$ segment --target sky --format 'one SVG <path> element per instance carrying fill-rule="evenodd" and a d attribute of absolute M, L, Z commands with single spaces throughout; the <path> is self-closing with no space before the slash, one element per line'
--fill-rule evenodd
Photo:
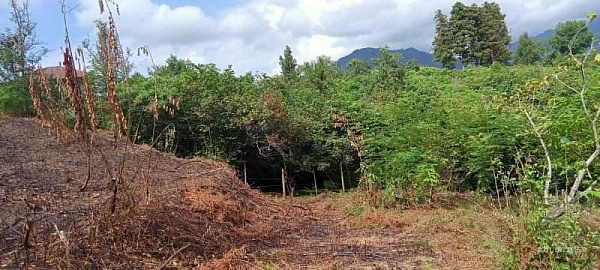
<path fill-rule="evenodd" d="M 448 14 L 455 0 L 232 0 L 114 0 L 119 6 L 120 15 L 115 18 L 122 44 L 136 52 L 138 47 L 148 46 L 157 64 L 162 64 L 170 54 L 199 63 L 215 63 L 221 70 L 231 65 L 237 74 L 262 72 L 279 73 L 278 59 L 286 45 L 290 46 L 299 63 L 313 60 L 322 55 L 329 56 L 334 60 L 349 54 L 354 50 L 365 47 L 382 47 L 386 45 L 393 49 L 412 47 L 429 52 L 434 34 L 434 13 L 438 8 Z M 567 20 L 585 18 L 588 13 L 600 11 L 600 0 L 498 0 L 506 19 L 507 24 L 514 41 L 525 31 L 533 36 L 549 29 L 554 29 L 557 23 Z M 61 59 L 60 53 L 64 43 L 64 25 L 59 0 L 29 0 L 31 17 L 37 24 L 38 37 L 50 51 L 42 61 L 43 66 L 57 65 Z M 94 21 L 106 17 L 99 13 L 98 0 L 65 0 L 68 7 L 67 20 L 73 47 L 86 39 L 95 39 Z M 0 0 L 0 30 L 11 26 L 9 0 Z M 152 64 L 148 57 L 135 54 L 131 59 L 138 71 L 144 73 Z M 485 1 L 461 1 L 466 4 L 481 3 Z"/>

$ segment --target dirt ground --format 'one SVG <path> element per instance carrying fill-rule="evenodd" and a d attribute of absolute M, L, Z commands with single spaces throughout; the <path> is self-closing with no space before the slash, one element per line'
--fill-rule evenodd
<path fill-rule="evenodd" d="M 97 136 L 91 158 L 91 178 L 86 190 L 80 190 L 88 175 L 88 157 L 81 143 L 69 138 L 58 139 L 51 129 L 39 125 L 34 119 L 0 116 L 0 268 L 13 269 L 61 268 L 78 269 L 418 269 L 497 269 L 503 247 L 499 242 L 505 233 L 501 227 L 489 225 L 499 221 L 496 216 L 481 217 L 468 194 L 461 199 L 468 207 L 455 204 L 430 209 L 392 210 L 373 208 L 361 203 L 363 193 L 334 194 L 327 193 L 311 197 L 282 199 L 260 193 L 244 185 L 227 164 L 202 159 L 186 160 L 156 151 L 149 146 L 128 144 L 103 133 Z"/>

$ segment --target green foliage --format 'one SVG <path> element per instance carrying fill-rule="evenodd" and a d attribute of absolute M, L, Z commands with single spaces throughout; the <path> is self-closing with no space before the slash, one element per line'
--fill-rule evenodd
<path fill-rule="evenodd" d="M 33 115 L 31 100 L 28 91 L 28 81 L 29 75 L 35 68 L 41 58 L 48 50 L 41 46 L 41 42 L 37 38 L 35 29 L 37 25 L 30 20 L 28 2 L 19 3 L 15 0 L 11 0 L 9 3 L 12 9 L 10 19 L 12 26 L 5 28 L 4 32 L 0 33 L 0 111 L 8 114 L 19 115 Z"/>
<path fill-rule="evenodd" d="M 448 68 L 456 68 L 456 61 L 452 46 L 452 38 L 451 31 L 447 16 L 440 10 L 437 10 L 435 17 L 436 26 L 435 31 L 436 34 L 433 43 L 433 53 L 435 61 L 441 63 L 443 67 Z"/>
<path fill-rule="evenodd" d="M 454 40 L 453 46 L 453 51 L 463 63 L 465 65 L 474 62 L 473 55 L 475 47 L 473 43 L 475 41 L 477 34 L 477 29 L 476 20 L 477 16 L 476 5 L 469 7 L 460 2 L 456 2 L 452 7 L 451 14 L 449 21 L 451 34 Z"/>
<path fill-rule="evenodd" d="M 297 66 L 297 62 L 294 58 L 292 54 L 291 48 L 288 46 L 286 46 L 284 51 L 284 55 L 279 57 L 279 64 L 282 70 L 282 75 L 287 81 L 292 80 L 296 78 L 297 74 L 296 68 Z"/>
<path fill-rule="evenodd" d="M 425 251 L 431 251 L 432 249 L 432 247 L 428 240 L 413 240 L 411 243 L 411 245 Z"/>
<path fill-rule="evenodd" d="M 485 2 L 479 9 L 479 25 L 476 49 L 474 53 L 477 59 L 479 65 L 488 66 L 494 63 L 506 63 L 510 57 L 510 52 L 508 46 L 511 40 L 505 21 L 505 15 L 501 13 L 501 10 L 499 4 L 492 2 Z"/>
<path fill-rule="evenodd" d="M 20 79 L 12 82 L 8 82 L 0 83 L 0 111 L 6 114 L 23 116 L 28 115 L 34 115 L 31 99 L 28 92 L 23 91 L 25 83 L 26 83 L 24 79 Z"/>
<path fill-rule="evenodd" d="M 564 179 L 570 179 L 586 151 L 593 145 L 590 134 L 586 132 L 586 118 L 579 113 L 579 99 L 555 81 L 533 89 L 531 79 L 561 71 L 561 78 L 568 83 L 577 83 L 577 73 L 557 68 L 537 66 L 506 66 L 498 63 L 487 67 L 471 67 L 464 70 L 448 70 L 429 67 L 409 68 L 400 61 L 402 57 L 383 48 L 381 58 L 374 60 L 375 66 L 370 68 L 363 62 L 353 61 L 348 72 L 340 71 L 332 60 L 323 56 L 294 68 L 295 80 L 277 75 L 236 75 L 231 68 L 220 70 L 213 64 L 197 64 L 171 56 L 164 65 L 153 68 L 149 77 L 135 76 L 121 84 L 120 99 L 133 124 L 132 135 L 135 140 L 184 157 L 202 155 L 237 164 L 245 160 L 250 172 L 266 177 L 278 177 L 284 167 L 290 179 L 306 180 L 313 187 L 312 171 L 317 171 L 319 185 L 331 189 L 339 189 L 341 163 L 350 188 L 360 182 L 370 187 L 376 186 L 386 197 L 404 205 L 429 201 L 440 191 L 478 190 L 482 192 L 496 192 L 498 183 L 508 184 L 508 193 L 537 192 L 543 188 L 541 177 L 545 168 L 544 155 L 516 101 L 516 97 L 530 90 L 538 109 L 536 119 L 556 118 L 540 129 L 549 144 L 557 177 L 553 191 L 566 184 Z M 595 68 L 589 68 L 589 97 L 598 98 L 600 74 Z M 111 126 L 106 104 L 99 103 L 99 126 Z M 153 121 L 154 91 L 158 96 L 159 118 Z M 592 183 L 587 178 L 584 187 Z M 180 102 L 176 107 L 173 98 Z"/>
<path fill-rule="evenodd" d="M 519 45 L 515 53 L 514 58 L 514 63 L 520 65 L 529 65 L 533 64 L 538 63 L 541 59 L 542 48 L 538 45 L 537 45 L 535 41 L 529 37 L 527 33 L 523 33 L 519 39 Z"/>
<path fill-rule="evenodd" d="M 0 33 L 0 82 L 5 81 L 13 81 L 23 77 L 27 77 L 41 59 L 43 55 L 47 54 L 47 49 L 40 45 L 43 44 L 37 39 L 36 30 L 36 24 L 30 20 L 29 13 L 29 5 L 27 0 L 19 4 L 17 0 L 11 0 L 9 3 L 12 9 L 10 20 L 13 25 L 12 27 L 7 27 L 3 33 Z M 22 89 L 26 93 L 26 88 Z"/>
<path fill-rule="evenodd" d="M 556 28 L 556 34 L 550 39 L 550 43 L 554 49 L 564 56 L 570 52 L 574 54 L 583 53 L 590 45 L 593 39 L 593 34 L 587 25 L 587 21 L 568 21 L 563 23 L 559 23 Z"/>
<path fill-rule="evenodd" d="M 351 205 L 347 205 L 343 210 L 346 215 L 355 217 L 362 216 L 365 210 L 363 206 L 362 205 L 352 204 Z"/>
<path fill-rule="evenodd" d="M 489 66 L 496 62 L 501 63 L 506 63 L 510 56 L 508 46 L 510 42 L 510 36 L 505 21 L 505 15 L 501 13 L 500 7 L 497 3 L 491 2 L 485 2 L 481 7 L 476 4 L 467 6 L 460 2 L 456 2 L 452 8 L 450 18 L 446 24 L 446 17 L 439 9 L 435 16 L 436 22 L 436 36 L 434 40 L 434 53 L 436 61 L 440 62 L 446 67 L 453 67 L 451 57 L 457 55 L 464 65 Z"/>
<path fill-rule="evenodd" d="M 402 56 L 399 54 L 390 52 L 387 46 L 381 49 L 381 56 L 373 60 L 375 64 L 375 66 L 372 72 L 371 82 L 374 86 L 376 90 L 385 91 L 398 92 L 405 86 L 406 80 L 406 66 L 401 62 Z"/>
<path fill-rule="evenodd" d="M 533 208 L 522 218 L 525 228 L 525 232 L 528 238 L 518 239 L 517 249 L 528 247 L 533 247 L 532 254 L 521 254 L 521 263 L 532 267 L 537 266 L 543 269 L 591 269 L 594 261 L 598 257 L 596 250 L 600 249 L 600 236 L 596 228 L 589 227 L 588 225 L 582 224 L 580 214 L 572 213 L 559 219 L 546 219 L 546 207 L 534 207 L 535 203 L 531 202 L 529 207 Z"/>
<path fill-rule="evenodd" d="M 353 59 L 349 61 L 348 65 L 348 69 L 350 73 L 353 77 L 357 76 L 366 75 L 369 71 L 369 66 L 367 62 L 363 60 L 359 59 Z"/>

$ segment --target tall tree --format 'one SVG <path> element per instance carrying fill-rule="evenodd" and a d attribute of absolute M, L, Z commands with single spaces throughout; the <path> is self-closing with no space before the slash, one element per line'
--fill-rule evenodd
<path fill-rule="evenodd" d="M 293 57 L 291 48 L 287 45 L 284 51 L 284 55 L 279 57 L 279 63 L 282 70 L 282 74 L 284 78 L 288 81 L 295 79 L 297 76 L 297 72 L 296 68 L 297 66 L 297 62 L 295 58 Z"/>
<path fill-rule="evenodd" d="M 15 0 L 11 0 L 10 3 L 12 10 L 10 20 L 14 25 L 14 29 L 7 28 L 4 33 L 0 33 L 0 81 L 11 81 L 27 75 L 47 52 L 47 50 L 38 39 L 35 31 L 36 23 L 31 21 L 29 13 L 29 1 L 25 0 L 20 4 Z"/>
<path fill-rule="evenodd" d="M 570 47 L 573 54 L 578 54 L 584 52 L 590 45 L 593 39 L 593 34 L 587 25 L 586 21 L 581 21 L 575 20 L 557 24 L 556 33 L 550 40 L 550 44 L 555 50 L 564 55 L 568 54 Z"/>
<path fill-rule="evenodd" d="M 448 40 L 453 54 L 457 56 L 464 66 L 469 65 L 483 65 L 488 66 L 495 62 L 507 62 L 510 57 L 509 47 L 510 39 L 507 27 L 505 23 L 505 15 L 501 13 L 500 6 L 496 3 L 485 2 L 481 7 L 476 4 L 467 6 L 460 2 L 456 2 L 452 7 L 451 14 L 448 24 L 450 36 L 446 37 L 438 33 L 434 42 L 434 46 L 442 46 L 444 40 Z M 445 33 L 439 30 L 444 28 L 444 15 L 440 10 L 436 14 L 436 32 Z M 446 52 L 438 55 L 441 58 L 450 55 Z M 449 58 L 445 61 L 449 62 Z"/>
<path fill-rule="evenodd" d="M 462 2 L 457 2 L 453 5 L 449 22 L 453 39 L 454 40 L 452 48 L 454 53 L 464 65 L 467 65 L 475 62 L 473 53 L 477 45 L 478 18 L 477 13 L 476 6 L 465 6 Z"/>
<path fill-rule="evenodd" d="M 433 42 L 433 50 L 434 60 L 442 64 L 443 67 L 452 69 L 456 67 L 456 61 L 452 46 L 452 35 L 450 26 L 447 17 L 441 10 L 437 10 L 435 17 L 436 29 L 435 28 L 436 35 Z"/>
<path fill-rule="evenodd" d="M 533 64 L 541 60 L 541 55 L 542 49 L 534 40 L 529 37 L 527 31 L 520 36 L 519 41 L 519 45 L 514 55 L 514 63 L 520 65 L 528 65 Z"/>
<path fill-rule="evenodd" d="M 499 62 L 506 63 L 510 57 L 509 44 L 511 40 L 505 21 L 505 15 L 501 13 L 501 10 L 499 4 L 485 2 L 481 7 L 477 9 L 478 13 L 479 21 L 478 35 L 476 39 L 478 43 L 475 52 L 475 57 L 479 65 L 489 66 L 495 62 Z"/>

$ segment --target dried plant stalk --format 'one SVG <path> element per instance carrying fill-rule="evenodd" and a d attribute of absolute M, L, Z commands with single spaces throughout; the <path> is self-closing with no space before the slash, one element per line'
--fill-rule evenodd
<path fill-rule="evenodd" d="M 50 102 L 54 102 L 54 97 L 52 96 L 51 89 L 49 85 L 48 81 L 41 67 L 42 66 L 39 66 L 38 71 L 38 76 L 42 89 L 44 89 L 46 96 L 46 97 Z"/>
<path fill-rule="evenodd" d="M 37 116 L 44 124 L 46 121 L 42 108 L 42 105 L 41 100 L 35 89 L 33 74 L 30 74 L 29 83 L 29 92 L 32 99 L 33 104 L 34 108 L 36 111 Z"/>
<path fill-rule="evenodd" d="M 76 121 L 74 127 L 75 132 L 81 139 L 85 139 L 87 137 L 87 133 L 84 125 L 85 121 L 85 113 L 83 109 L 81 95 L 81 89 L 79 84 L 77 80 L 77 76 L 73 58 L 72 54 L 69 48 L 66 48 L 63 54 L 64 58 L 63 62 L 65 70 L 65 75 L 67 82 L 67 88 L 70 94 L 71 106 L 75 111 Z"/>
<path fill-rule="evenodd" d="M 90 121 L 89 125 L 91 130 L 92 130 L 92 134 L 97 132 L 97 118 L 94 103 L 94 94 L 91 88 L 89 83 L 89 79 L 87 71 L 85 67 L 85 65 L 83 65 L 83 80 L 84 88 L 86 96 L 86 100 Z M 84 59 L 83 54 L 82 52 L 81 55 L 82 59 Z M 85 60 L 82 61 L 85 62 Z"/>
<path fill-rule="evenodd" d="M 109 29 L 107 38 L 108 48 L 106 56 L 107 56 L 107 64 L 108 62 L 106 79 L 108 103 L 113 113 L 115 124 L 114 134 L 116 138 L 121 136 L 121 131 L 126 131 L 128 128 L 128 123 L 123 111 L 117 99 L 116 86 L 116 71 L 115 69 L 119 67 L 121 62 L 121 53 L 119 44 L 117 38 L 116 27 L 112 15 L 109 10 Z"/>

